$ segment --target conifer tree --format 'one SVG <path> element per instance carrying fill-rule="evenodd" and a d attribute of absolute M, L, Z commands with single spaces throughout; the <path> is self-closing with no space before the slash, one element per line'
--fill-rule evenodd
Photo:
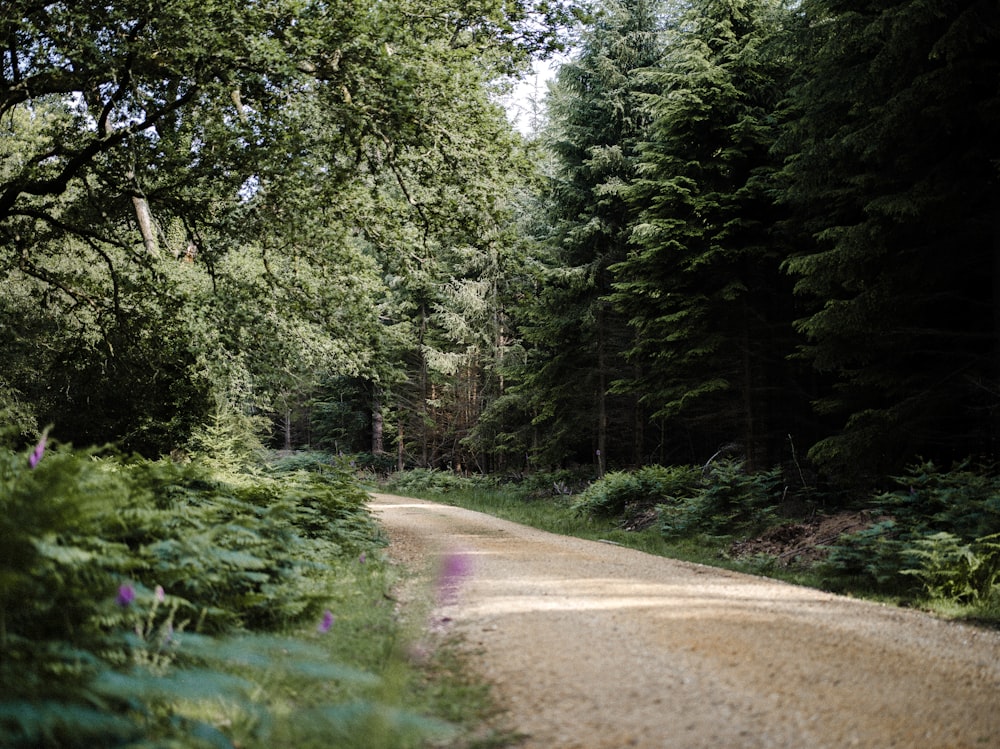
<path fill-rule="evenodd" d="M 629 342 L 624 321 L 603 298 L 611 291 L 609 267 L 624 256 L 630 217 L 623 192 L 635 175 L 635 149 L 646 123 L 639 106 L 639 71 L 655 63 L 659 56 L 657 3 L 650 0 L 626 0 L 606 3 L 586 36 L 577 57 L 560 69 L 550 96 L 548 142 L 555 161 L 550 186 L 551 234 L 547 239 L 554 267 L 544 281 L 536 309 L 525 333 L 535 346 L 535 369 L 523 387 L 537 401 L 536 421 L 546 433 L 548 444 L 559 447 L 549 458 L 576 451 L 581 458 L 589 452 L 600 471 L 608 460 L 635 461 L 642 437 L 613 439 L 608 438 L 617 425 L 619 435 L 633 433 L 631 420 L 615 425 L 612 417 L 633 411 L 626 402 L 609 403 L 611 382 L 622 375 L 622 352 Z"/>
<path fill-rule="evenodd" d="M 843 429 L 815 445 L 810 454 L 830 471 L 848 476 L 894 469 L 917 454 L 940 459 L 994 452 L 997 432 L 1000 283 L 1000 186 L 998 177 L 1000 102 L 996 81 L 1000 78 L 1000 6 L 990 0 L 866 3 L 819 0 L 802 5 L 805 20 L 798 44 L 808 53 L 790 100 L 796 114 L 786 135 L 782 196 L 797 217 L 792 225 L 803 237 L 803 247 L 788 263 L 799 293 L 814 304 L 799 326 L 809 341 L 804 351 L 818 369 L 836 377 L 836 387 L 818 406 L 839 419 Z"/>
<path fill-rule="evenodd" d="M 791 429 L 792 410 L 780 407 L 775 390 L 788 379 L 783 362 L 791 332 L 779 273 L 780 247 L 769 229 L 776 215 L 766 191 L 774 132 L 774 115 L 785 73 L 781 61 L 771 47 L 781 19 L 781 6 L 769 0 L 704 0 L 694 4 L 670 34 L 661 66 L 644 75 L 653 92 L 646 100 L 652 123 L 640 151 L 639 177 L 629 191 L 629 204 L 637 214 L 629 255 L 615 267 L 615 305 L 626 313 L 638 336 L 629 357 L 641 365 L 640 375 L 618 386 L 641 394 L 687 447 L 684 460 L 703 460 L 724 444 L 736 442 L 751 462 L 770 459 L 769 453 Z"/>

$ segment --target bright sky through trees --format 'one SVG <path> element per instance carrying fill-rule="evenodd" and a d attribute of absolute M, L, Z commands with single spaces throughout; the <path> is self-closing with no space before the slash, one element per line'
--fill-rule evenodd
<path fill-rule="evenodd" d="M 558 68 L 566 58 L 562 56 L 556 58 L 536 61 L 532 73 L 525 76 L 514 88 L 512 92 L 503 102 L 509 119 L 519 132 L 527 136 L 537 129 L 538 121 L 544 112 L 545 98 L 549 82 L 553 79 Z"/>

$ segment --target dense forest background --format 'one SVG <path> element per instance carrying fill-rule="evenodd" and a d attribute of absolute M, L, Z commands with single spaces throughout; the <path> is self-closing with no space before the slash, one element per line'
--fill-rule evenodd
<path fill-rule="evenodd" d="M 58 439 L 81 446 L 111 442 L 150 458 L 185 449 L 194 435 L 222 419 L 255 425 L 274 446 L 361 454 L 374 464 L 502 473 L 575 465 L 591 470 L 705 462 L 722 451 L 760 469 L 786 463 L 839 486 L 877 482 L 912 460 L 995 459 L 1000 413 L 1000 8 L 994 0 L 744 0 L 551 2 L 304 0 L 44 3 L 16 0 L 0 11 L 0 410 L 28 444 L 47 426 Z M 569 51 L 527 136 L 512 128 L 500 102 L 531 61 L 565 48 Z"/>

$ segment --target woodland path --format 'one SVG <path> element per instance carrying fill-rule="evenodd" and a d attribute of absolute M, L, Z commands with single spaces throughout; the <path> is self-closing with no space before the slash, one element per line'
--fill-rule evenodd
<path fill-rule="evenodd" d="M 373 495 L 372 507 L 390 538 L 389 554 L 407 567 L 431 575 L 441 554 L 466 554 L 471 567 L 456 600 L 440 609 L 474 654 L 472 663 L 493 686 L 510 726 L 527 736 L 523 749 L 710 749 L 889 747 L 940 749 L 1000 747 L 1000 633 L 943 621 L 915 611 L 864 602 L 770 580 L 657 557 L 617 546 L 555 535 L 460 508 L 390 495 Z"/>

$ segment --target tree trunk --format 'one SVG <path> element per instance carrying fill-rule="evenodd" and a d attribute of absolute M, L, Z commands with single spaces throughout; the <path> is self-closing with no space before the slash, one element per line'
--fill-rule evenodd
<path fill-rule="evenodd" d="M 372 439 L 371 448 L 374 456 L 378 456 L 384 454 L 384 424 L 382 412 L 381 389 L 378 385 L 373 385 L 372 410 Z"/>
<path fill-rule="evenodd" d="M 397 439 L 397 470 L 401 472 L 404 470 L 405 465 L 404 456 L 405 452 L 404 445 L 404 424 L 401 412 L 397 420 L 398 424 Z"/>
<path fill-rule="evenodd" d="M 743 381 L 742 389 L 744 428 L 744 451 L 746 458 L 746 466 L 749 471 L 754 471 L 757 466 L 756 458 L 759 448 L 757 444 L 757 426 L 755 416 L 755 405 L 753 401 L 753 364 L 751 354 L 751 339 L 748 320 L 750 314 L 744 299 L 743 309 L 742 356 Z"/>
<path fill-rule="evenodd" d="M 992 218 L 993 222 L 993 277 L 992 281 L 993 303 L 993 325 L 994 341 L 993 384 L 994 392 L 1000 391 L 1000 195 L 994 198 L 995 207 Z M 1000 404 L 994 402 L 992 412 L 992 426 L 995 456 L 1000 450 Z"/>
<path fill-rule="evenodd" d="M 135 210 L 137 221 L 143 241 L 146 252 L 153 257 L 158 257 L 159 251 L 152 216 L 147 201 L 142 197 L 137 195 L 133 195 L 132 200 Z"/>
<path fill-rule="evenodd" d="M 598 420 L 597 429 L 597 448 L 596 453 L 598 478 L 603 477 L 605 473 L 605 465 L 607 453 L 607 438 L 608 424 L 607 401 L 607 382 L 606 343 L 604 311 L 603 304 L 598 303 L 597 328 L 598 342 L 597 349 L 598 391 L 597 416 Z"/>

